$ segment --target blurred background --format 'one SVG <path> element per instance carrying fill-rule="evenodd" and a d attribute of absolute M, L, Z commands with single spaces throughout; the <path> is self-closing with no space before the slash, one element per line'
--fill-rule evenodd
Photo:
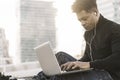
<path fill-rule="evenodd" d="M 74 1 L 75 0 L 0 0 L 0 72 L 2 72 L 7 75 L 12 75 L 16 77 L 31 76 L 37 74 L 41 69 L 36 57 L 35 52 L 33 48 L 40 44 L 44 43 L 42 42 L 50 41 L 55 52 L 62 51 L 64 51 L 77 58 L 79 58 L 83 55 L 85 46 L 85 42 L 83 36 L 85 30 L 82 27 L 80 23 L 77 19 L 75 13 L 72 12 L 71 7 L 71 6 Z M 119 15 L 120 9 L 120 1 L 118 0 L 97 0 L 99 10 L 102 15 L 107 18 L 118 23 L 120 23 L 120 13 Z M 32 73 L 29 72 L 31 71 Z"/>

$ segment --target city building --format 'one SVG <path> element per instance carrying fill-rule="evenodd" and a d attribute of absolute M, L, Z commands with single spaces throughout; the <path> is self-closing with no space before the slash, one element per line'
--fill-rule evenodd
<path fill-rule="evenodd" d="M 120 24 L 120 12 L 119 14 L 120 10 L 120 1 L 118 0 L 114 0 L 113 4 L 114 8 L 113 6 L 114 10 L 114 20 Z"/>
<path fill-rule="evenodd" d="M 20 12 L 21 12 L 20 30 L 20 54 L 21 60 L 22 62 L 35 61 L 36 59 L 36 57 L 35 52 L 33 48 L 40 44 L 44 42 L 49 41 L 51 42 L 53 48 L 55 48 L 56 42 L 56 33 L 55 22 L 56 10 L 53 6 L 53 2 L 51 0 L 50 2 L 46 1 L 42 0 L 44 1 L 38 0 L 21 0 Z"/>
<path fill-rule="evenodd" d="M 9 45 L 8 44 L 8 40 L 6 40 L 5 31 L 3 28 L 0 28 L 0 65 L 9 64 L 12 62 L 12 61 L 8 53 L 8 49 Z"/>
<path fill-rule="evenodd" d="M 98 8 L 101 14 L 105 17 L 111 20 L 113 20 L 114 16 L 114 11 L 113 4 L 113 0 L 109 1 L 110 0 L 97 0 L 98 6 Z"/>
<path fill-rule="evenodd" d="M 102 13 L 102 15 L 105 15 L 103 16 L 109 19 L 118 23 L 120 23 L 120 13 L 119 15 L 120 9 L 120 1 L 118 0 L 110 0 L 112 1 L 106 0 L 97 0 L 98 6 L 98 10 L 99 8 L 100 13 Z"/>

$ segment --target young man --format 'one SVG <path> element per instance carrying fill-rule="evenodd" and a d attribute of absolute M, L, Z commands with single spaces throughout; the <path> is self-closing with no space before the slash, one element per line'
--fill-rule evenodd
<path fill-rule="evenodd" d="M 60 65 L 62 70 L 68 70 L 66 71 L 77 69 L 79 69 L 84 68 L 82 69 L 88 68 L 92 68 L 95 70 L 104 70 L 106 71 L 112 76 L 113 80 L 120 80 L 120 25 L 104 18 L 99 12 L 97 7 L 96 0 L 76 0 L 72 6 L 73 12 L 75 12 L 79 21 L 80 21 L 82 25 L 86 30 L 85 35 L 84 35 L 86 43 L 86 47 L 84 55 L 80 60 L 77 60 L 72 57 L 69 55 L 63 52 L 60 52 L 56 54 L 56 56 Z M 108 80 L 106 79 L 101 79 L 104 80 Z M 98 79 L 93 79 L 96 80 Z"/>

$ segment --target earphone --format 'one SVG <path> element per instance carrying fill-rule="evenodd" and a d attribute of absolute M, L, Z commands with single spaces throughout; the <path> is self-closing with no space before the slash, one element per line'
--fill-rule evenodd
<path fill-rule="evenodd" d="M 95 15 L 97 16 L 97 13 L 95 11 L 94 14 Z"/>
<path fill-rule="evenodd" d="M 92 47 L 91 46 L 94 39 L 96 35 L 96 24 L 94 24 L 95 28 L 94 29 L 94 34 L 92 38 L 91 37 L 90 42 L 85 42 L 88 44 L 90 51 L 90 55 L 91 61 L 95 61 L 94 60 L 92 52 Z M 96 12 L 96 14 L 97 14 L 97 13 Z"/>
<path fill-rule="evenodd" d="M 92 52 L 92 47 L 91 46 L 94 39 L 96 35 L 96 28 L 95 26 L 94 33 L 94 34 L 90 41 L 91 42 L 85 42 L 88 44 L 90 51 L 90 55 L 91 61 L 95 61 L 94 60 Z"/>

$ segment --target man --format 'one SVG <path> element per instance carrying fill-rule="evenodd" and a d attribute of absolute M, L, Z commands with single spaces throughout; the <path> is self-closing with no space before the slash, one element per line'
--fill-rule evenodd
<path fill-rule="evenodd" d="M 77 69 L 81 69 L 92 68 L 96 70 L 104 70 L 108 72 L 109 72 L 113 79 L 114 80 L 120 80 L 120 25 L 104 18 L 99 12 L 97 7 L 96 0 L 76 0 L 72 6 L 73 12 L 75 12 L 79 21 L 80 21 L 82 25 L 86 30 L 85 35 L 84 35 L 86 43 L 86 47 L 84 55 L 80 60 L 77 60 L 73 58 L 69 55 L 63 52 L 60 52 L 56 54 L 56 56 L 60 65 L 62 70 L 66 70 L 67 71 Z M 103 78 L 102 80 L 104 80 Z"/>

